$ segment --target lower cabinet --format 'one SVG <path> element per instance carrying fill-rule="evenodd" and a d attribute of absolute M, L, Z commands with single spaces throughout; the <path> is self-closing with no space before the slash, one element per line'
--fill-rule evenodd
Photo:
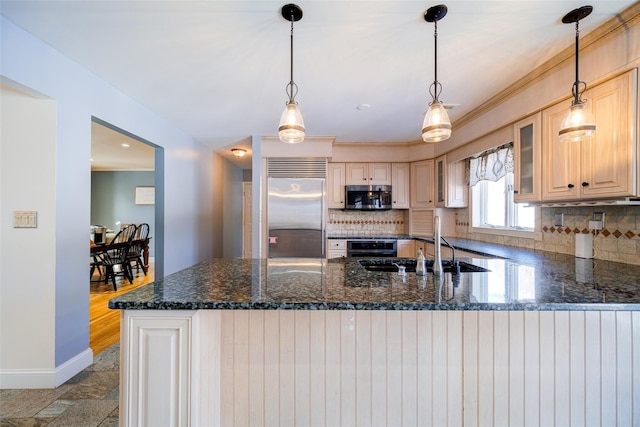
<path fill-rule="evenodd" d="M 327 239 L 327 259 L 335 258 L 346 257 L 347 253 L 347 241 L 339 239 Z"/>
<path fill-rule="evenodd" d="M 416 253 L 415 244 L 414 240 L 408 239 L 399 239 L 397 242 L 397 256 L 404 258 L 410 258 L 414 257 Z"/>

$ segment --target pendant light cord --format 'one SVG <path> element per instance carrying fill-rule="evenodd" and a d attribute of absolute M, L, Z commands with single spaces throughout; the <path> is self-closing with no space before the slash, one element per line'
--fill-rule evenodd
<path fill-rule="evenodd" d="M 571 105 L 583 104 L 581 103 L 586 102 L 582 100 L 582 95 L 586 89 L 586 83 L 579 80 L 579 20 L 576 20 L 575 53 L 575 81 L 572 88 L 572 94 L 574 98 Z"/>
<path fill-rule="evenodd" d="M 440 102 L 438 98 L 442 90 L 442 85 L 438 82 L 437 75 L 437 38 L 438 34 L 437 27 L 437 19 L 434 19 L 434 44 L 435 48 L 434 53 L 434 81 L 429 88 L 429 92 L 432 97 L 432 101 L 429 105 Z"/>
<path fill-rule="evenodd" d="M 293 79 L 293 49 L 294 27 L 294 16 L 292 12 L 291 17 L 290 42 L 290 81 L 287 87 L 287 93 L 289 97 L 289 103 L 295 103 L 294 99 L 297 94 L 298 90 L 297 86 Z"/>

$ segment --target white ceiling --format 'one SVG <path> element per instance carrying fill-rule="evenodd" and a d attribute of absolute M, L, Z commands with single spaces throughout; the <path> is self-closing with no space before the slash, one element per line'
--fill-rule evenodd
<path fill-rule="evenodd" d="M 91 167 L 92 171 L 151 171 L 155 170 L 155 148 L 149 145 L 95 122 L 91 122 L 91 137 L 92 141 L 91 158 Z"/>
<path fill-rule="evenodd" d="M 250 135 L 274 136 L 287 98 L 285 88 L 289 80 L 289 45 L 290 23 L 279 14 L 286 1 L 56 1 L 0 1 L 0 13 L 133 98 L 199 140 L 231 159 L 230 149 L 239 145 L 250 149 Z M 423 116 L 430 100 L 427 90 L 434 77 L 434 25 L 423 20 L 424 11 L 438 2 L 410 1 L 350 1 L 320 0 L 298 2 L 305 15 L 294 26 L 294 79 L 300 90 L 296 98 L 304 117 L 307 136 L 335 136 L 337 142 L 406 142 L 419 140 Z M 581 1 L 467 1 L 447 0 L 448 14 L 438 25 L 438 80 L 443 84 L 442 102 L 459 105 L 449 111 L 452 122 L 475 109 L 486 100 L 562 50 L 574 44 L 574 26 L 561 23 L 562 16 L 585 3 Z M 594 12 L 580 23 L 581 35 L 586 34 L 635 2 L 629 0 L 590 1 Z M 367 103 L 372 107 L 361 111 L 356 106 Z M 567 82 L 568 93 L 573 82 Z"/>

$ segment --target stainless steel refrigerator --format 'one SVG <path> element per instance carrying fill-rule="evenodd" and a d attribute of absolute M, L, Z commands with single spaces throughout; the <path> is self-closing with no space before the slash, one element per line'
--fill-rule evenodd
<path fill-rule="evenodd" d="M 280 178 L 268 177 L 268 204 L 267 208 L 268 222 L 268 240 L 269 244 L 268 257 L 305 258 L 325 258 L 325 222 L 324 215 L 325 179 L 317 178 Z"/>

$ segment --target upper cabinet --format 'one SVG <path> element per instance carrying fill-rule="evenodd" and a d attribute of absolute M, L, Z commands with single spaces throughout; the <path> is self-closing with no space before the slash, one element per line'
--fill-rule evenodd
<path fill-rule="evenodd" d="M 346 185 L 391 185 L 392 178 L 391 175 L 391 163 L 346 163 Z"/>
<path fill-rule="evenodd" d="M 407 163 L 392 163 L 392 184 L 393 209 L 409 209 L 410 205 L 410 195 L 409 191 L 410 185 L 410 165 Z"/>
<path fill-rule="evenodd" d="M 327 207 L 331 209 L 345 209 L 345 163 L 328 163 L 327 184 Z"/>
<path fill-rule="evenodd" d="M 514 126 L 514 161 L 515 165 L 514 172 L 514 196 L 516 202 L 522 202 L 539 201 L 541 198 L 541 181 L 542 177 L 541 166 L 541 112 L 515 123 Z"/>
<path fill-rule="evenodd" d="M 409 178 L 410 180 L 409 163 L 337 163 L 328 163 L 327 186 L 327 207 L 331 209 L 345 209 L 345 185 L 392 185 L 393 209 L 409 209 Z M 369 176 L 373 179 L 363 179 Z"/>
<path fill-rule="evenodd" d="M 434 170 L 434 160 L 425 160 L 411 163 L 410 186 L 411 201 L 410 204 L 411 208 L 428 208 L 434 206 L 434 190 L 433 186 Z"/>
<path fill-rule="evenodd" d="M 595 87 L 584 94 L 594 115 L 597 128 L 594 135 L 579 142 L 561 142 L 557 136 L 563 119 L 569 107 L 569 102 L 563 102 L 542 112 L 543 129 L 542 196 L 543 201 L 603 198 L 634 196 L 638 194 L 637 176 L 638 172 L 634 157 L 637 150 L 635 112 L 635 94 L 637 71 L 633 70 Z"/>
<path fill-rule="evenodd" d="M 435 206 L 453 208 L 466 207 L 468 203 L 468 187 L 465 181 L 465 162 L 461 161 L 448 164 L 446 155 L 438 157 L 435 161 L 436 197 Z"/>

